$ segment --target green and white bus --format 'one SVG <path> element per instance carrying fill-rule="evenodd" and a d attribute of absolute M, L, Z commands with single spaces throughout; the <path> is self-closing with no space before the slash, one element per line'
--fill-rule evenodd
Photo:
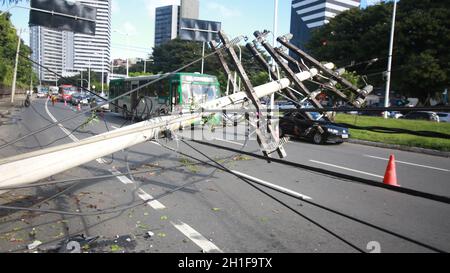
<path fill-rule="evenodd" d="M 114 112 L 121 113 L 125 118 L 129 118 L 133 117 L 142 120 L 149 119 L 154 117 L 188 112 L 196 108 L 196 105 L 220 98 L 220 86 L 217 77 L 209 75 L 193 73 L 176 73 L 162 80 L 141 89 L 137 92 L 114 101 L 114 105 L 110 105 L 110 109 Z M 164 74 L 161 75 L 147 76 L 113 80 L 110 83 L 110 95 L 109 99 L 114 99 L 121 95 L 164 76 Z"/>

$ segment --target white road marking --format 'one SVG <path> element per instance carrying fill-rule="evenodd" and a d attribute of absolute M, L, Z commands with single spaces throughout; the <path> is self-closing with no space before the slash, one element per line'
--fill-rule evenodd
<path fill-rule="evenodd" d="M 153 199 L 155 198 L 143 190 L 139 189 L 138 193 L 139 199 L 140 197 L 143 201 L 150 201 L 147 204 L 150 205 L 153 209 L 158 210 L 162 210 L 167 208 L 164 205 L 158 201 Z M 134 184 L 134 182 L 120 172 L 114 169 L 115 170 L 109 170 L 112 174 L 116 176 L 116 178 L 126 185 Z M 151 201 L 149 200 L 153 200 L 154 201 Z"/>
<path fill-rule="evenodd" d="M 58 126 L 72 141 L 77 142 L 80 140 L 77 138 L 66 129 L 62 124 L 58 124 Z M 48 108 L 48 103 L 49 99 L 47 99 L 47 101 L 45 105 L 45 109 L 48 115 L 52 120 L 52 121 L 56 123 L 58 121 L 50 112 Z"/>
<path fill-rule="evenodd" d="M 223 253 L 223 251 L 221 250 L 215 245 L 191 227 L 183 222 L 179 221 L 179 223 L 177 223 L 171 222 L 172 225 L 187 237 L 204 251 L 204 252 L 209 253 Z"/>
<path fill-rule="evenodd" d="M 279 186 L 251 176 L 237 171 L 232 170 L 230 171 L 237 175 L 248 179 L 253 181 L 259 184 L 271 187 L 272 188 L 276 189 L 289 194 L 305 200 L 312 200 L 312 198 L 308 196 L 304 195 L 289 189 Z"/>
<path fill-rule="evenodd" d="M 213 252 L 213 253 L 217 252 L 222 253 L 220 249 L 191 227 L 183 222 L 179 221 L 179 225 L 172 222 L 172 225 L 187 237 L 204 251 L 208 253 Z M 145 201 L 150 201 L 146 203 L 156 210 L 162 210 L 167 208 L 163 204 L 156 200 L 152 196 L 139 188 L 138 195 L 141 199 Z M 110 170 L 111 173 L 116 176 L 118 180 L 125 184 L 135 184 L 130 179 L 125 176 L 120 172 L 116 170 Z M 59 127 L 75 142 L 79 141 L 76 137 L 72 135 L 59 123 Z M 47 113 L 54 122 L 58 122 L 50 112 L 47 105 L 48 103 L 48 99 L 45 106 Z M 102 159 L 96 159 L 100 164 L 104 164 L 106 162 Z M 158 142 L 152 142 L 153 144 L 161 146 Z"/>
<path fill-rule="evenodd" d="M 144 191 L 145 190 L 139 189 L 138 194 L 138 195 L 141 199 L 145 201 L 149 201 L 147 204 L 151 206 L 153 209 L 158 210 L 163 210 L 167 208 L 163 205 L 163 204 L 156 200 L 153 199 L 155 198 Z M 151 201 L 152 200 L 154 201 Z"/>
<path fill-rule="evenodd" d="M 236 142 L 231 141 L 218 138 L 215 138 L 215 140 L 220 141 L 231 144 L 242 147 L 244 144 Z"/>
<path fill-rule="evenodd" d="M 133 184 L 135 183 L 129 179 L 120 172 L 116 170 L 110 170 L 111 173 L 116 176 L 116 178 L 124 184 L 126 185 Z"/>
<path fill-rule="evenodd" d="M 383 179 L 384 177 L 382 176 L 370 173 L 357 170 L 340 166 L 335 165 L 318 161 L 312 160 L 310 160 L 310 162 L 335 168 L 349 171 L 366 175 L 374 177 Z"/>
<path fill-rule="evenodd" d="M 446 172 L 450 172 L 450 170 L 446 169 L 440 168 L 424 165 L 417 164 L 408 162 L 400 161 L 396 160 L 396 164 L 397 163 L 408 165 L 425 168 L 442 171 Z M 369 155 L 363 155 L 366 157 L 387 161 L 389 161 L 389 159 L 385 158 L 378 157 Z"/>
<path fill-rule="evenodd" d="M 112 126 L 110 127 L 116 130 L 119 129 L 119 128 L 115 126 Z"/>
<path fill-rule="evenodd" d="M 61 124 L 58 124 L 58 127 L 74 142 L 79 142 L 79 139 L 76 137 L 70 132 Z M 48 98 L 45 104 L 45 109 L 48 115 L 52 120 L 54 123 L 58 122 L 58 121 L 51 113 L 48 108 L 48 104 L 49 100 Z M 100 164 L 104 164 L 107 162 L 101 158 L 95 160 Z"/>

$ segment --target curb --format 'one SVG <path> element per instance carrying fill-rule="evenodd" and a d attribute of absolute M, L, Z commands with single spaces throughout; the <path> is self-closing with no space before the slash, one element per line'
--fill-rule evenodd
<path fill-rule="evenodd" d="M 446 158 L 450 158 L 450 152 L 446 152 L 442 151 L 428 149 L 416 147 L 411 147 L 399 145 L 390 144 L 374 142 L 367 141 L 363 140 L 351 139 L 347 143 L 362 145 L 375 147 L 382 148 L 392 149 L 410 152 L 417 153 L 425 154 L 429 155 L 442 157 Z"/>

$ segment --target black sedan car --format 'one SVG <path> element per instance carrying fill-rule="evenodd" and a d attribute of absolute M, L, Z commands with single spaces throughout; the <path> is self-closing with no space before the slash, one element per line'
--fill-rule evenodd
<path fill-rule="evenodd" d="M 288 135 L 308 140 L 316 144 L 323 144 L 330 142 L 340 144 L 349 139 L 349 129 L 328 121 L 321 120 L 317 121 L 313 121 L 307 118 L 304 113 L 302 113 L 295 111 L 293 111 L 288 113 L 280 119 L 280 135 L 284 136 Z"/>

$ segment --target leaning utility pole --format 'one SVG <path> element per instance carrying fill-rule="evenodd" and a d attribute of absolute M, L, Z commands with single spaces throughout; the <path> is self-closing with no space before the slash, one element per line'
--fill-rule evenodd
<path fill-rule="evenodd" d="M 0 160 L 0 188 L 30 184 L 100 158 L 159 137 L 164 132 L 178 130 L 182 128 L 190 127 L 193 123 L 201 121 L 205 117 L 209 117 L 215 110 L 227 110 L 231 111 L 243 108 L 251 103 L 244 91 L 211 101 L 200 105 L 198 113 L 191 113 L 180 115 L 161 117 L 138 123 L 130 126 L 73 143 L 49 148 L 38 151 Z M 285 78 L 278 81 L 275 81 L 253 88 L 255 97 L 260 98 L 267 96 L 284 89 L 291 85 L 291 81 Z M 314 68 L 309 71 L 303 72 L 296 75 L 301 82 L 316 76 L 320 72 Z M 70 156 L 70 160 L 66 159 Z"/>

